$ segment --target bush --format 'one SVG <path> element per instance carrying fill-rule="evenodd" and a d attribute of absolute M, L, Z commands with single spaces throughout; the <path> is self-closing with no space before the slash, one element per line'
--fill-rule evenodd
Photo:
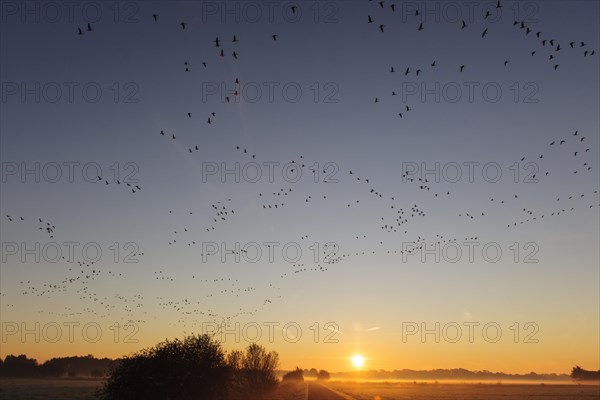
<path fill-rule="evenodd" d="M 324 370 L 320 370 L 317 375 L 317 379 L 320 380 L 329 380 L 330 378 L 330 374 L 328 371 Z"/>
<path fill-rule="evenodd" d="M 267 353 L 264 347 L 257 344 L 252 344 L 247 347 L 246 352 L 234 351 L 229 354 L 227 358 L 227 364 L 233 372 L 233 376 L 231 382 L 231 390 L 238 396 L 254 400 L 259 400 L 263 399 L 265 394 L 277 389 L 278 381 L 275 371 L 279 363 L 279 355 L 274 351 Z"/>
<path fill-rule="evenodd" d="M 101 397 L 107 400 L 135 400 L 139 399 L 152 400 L 177 400 L 200 399 L 213 400 L 226 398 L 228 383 L 232 372 L 225 362 L 225 355 L 220 345 L 207 335 L 187 337 L 183 340 L 166 341 L 153 347 L 124 358 L 113 369 L 101 392 Z"/>
<path fill-rule="evenodd" d="M 294 371 L 291 371 L 287 373 L 282 377 L 283 381 L 302 381 L 304 380 L 303 375 L 303 371 L 301 368 L 297 367 Z"/>
<path fill-rule="evenodd" d="M 572 379 L 577 380 L 600 380 L 600 370 L 596 371 L 589 371 L 584 369 L 579 366 L 575 366 L 572 370 L 571 375 L 570 375 Z"/>

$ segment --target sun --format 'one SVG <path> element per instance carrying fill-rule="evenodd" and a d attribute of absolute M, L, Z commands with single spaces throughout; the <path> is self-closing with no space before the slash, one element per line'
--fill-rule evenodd
<path fill-rule="evenodd" d="M 357 354 L 352 357 L 352 363 L 355 367 L 359 368 L 363 366 L 364 364 L 364 357 L 358 354 Z"/>

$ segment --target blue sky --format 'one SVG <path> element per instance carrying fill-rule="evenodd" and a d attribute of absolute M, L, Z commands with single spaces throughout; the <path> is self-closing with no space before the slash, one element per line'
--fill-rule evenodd
<path fill-rule="evenodd" d="M 336 371 L 350 368 L 342 359 L 357 350 L 365 353 L 373 368 L 464 366 L 483 369 L 564 371 L 577 362 L 598 369 L 599 232 L 598 3 L 593 1 L 503 2 L 500 16 L 495 2 L 473 2 L 473 17 L 464 3 L 367 1 L 317 3 L 278 3 L 271 21 L 267 2 L 121 2 L 78 2 L 71 20 L 66 6 L 57 5 L 62 15 L 53 23 L 53 9 L 40 3 L 2 2 L 2 116 L 1 120 L 2 194 L 2 320 L 14 323 L 93 321 L 104 327 L 133 320 L 139 325 L 139 343 L 83 342 L 34 343 L 9 336 L 1 355 L 21 351 L 43 359 L 63 352 L 118 356 L 165 338 L 201 331 L 202 322 L 298 322 L 307 336 L 313 323 L 336 322 L 340 343 L 327 346 L 313 341 L 264 343 L 281 351 L 286 366 L 319 364 Z M 449 345 L 398 343 L 404 322 L 497 321 L 507 333 L 514 322 L 538 324 L 540 342 L 535 346 L 509 341 L 493 348 L 487 343 Z M 99 262 L 90 266 L 20 257 L 22 248 L 78 241 L 75 260 L 82 261 L 82 244 L 93 243 L 103 251 Z M 401 256 L 413 240 L 429 245 L 455 239 L 463 253 L 456 263 L 421 255 Z M 257 263 L 210 255 L 204 263 L 202 243 L 229 249 L 257 242 L 263 252 Z M 432 169 L 439 163 L 439 175 L 412 176 L 414 183 L 402 177 L 408 168 Z M 287 243 L 302 250 L 299 262 L 288 262 L 279 250 Z M 491 244 L 503 252 L 496 263 L 485 259 L 480 249 Z M 323 262 L 329 241 L 338 245 L 331 264 Z M 22 171 L 39 163 L 40 181 Z M 290 162 L 288 173 L 303 171 L 297 183 L 281 172 Z M 469 260 L 466 242 L 477 242 L 474 260 Z M 240 179 L 220 172 L 239 165 Z M 279 242 L 271 262 L 266 242 Z M 65 163 L 76 163 L 71 183 Z M 139 263 L 123 262 L 131 250 Z M 258 164 L 262 177 L 250 182 Z M 264 16 L 255 22 L 252 6 Z M 269 165 L 273 165 L 274 181 L 268 181 Z M 62 175 L 52 183 L 56 164 Z M 56 227 L 50 235 L 45 229 L 47 222 Z M 458 164 L 462 176 L 452 179 Z M 98 165 L 103 179 L 95 183 Z M 315 242 L 321 257 L 314 261 Z M 460 19 L 450 13 L 456 5 Z"/>

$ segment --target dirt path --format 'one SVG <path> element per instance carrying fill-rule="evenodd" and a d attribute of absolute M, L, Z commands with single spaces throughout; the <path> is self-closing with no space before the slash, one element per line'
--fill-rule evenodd
<path fill-rule="evenodd" d="M 308 382 L 308 396 L 307 400 L 347 400 L 348 398 L 341 396 L 327 388 L 318 383 L 314 382 Z"/>

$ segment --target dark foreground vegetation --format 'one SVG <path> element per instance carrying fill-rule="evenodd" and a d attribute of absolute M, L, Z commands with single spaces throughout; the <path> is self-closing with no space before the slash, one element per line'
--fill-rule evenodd
<path fill-rule="evenodd" d="M 112 370 L 101 392 L 101 398 L 107 400 L 132 400 L 136 399 L 159 400 L 182 400 L 203 399 L 207 400 L 237 398 L 260 400 L 277 387 L 278 381 L 276 373 L 279 360 L 277 352 L 268 352 L 260 345 L 252 344 L 243 351 L 234 351 L 226 354 L 219 343 L 207 335 L 187 337 L 183 340 L 167 341 L 120 360 Z"/>

